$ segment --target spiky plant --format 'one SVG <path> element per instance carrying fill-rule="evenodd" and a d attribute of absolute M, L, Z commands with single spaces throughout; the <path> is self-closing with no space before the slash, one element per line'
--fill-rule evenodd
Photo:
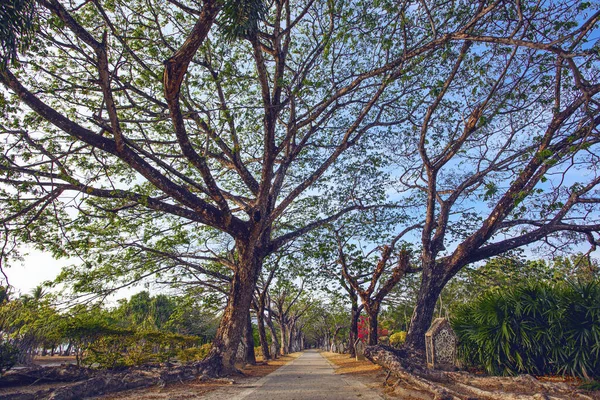
<path fill-rule="evenodd" d="M 460 339 L 459 354 L 466 363 L 484 368 L 489 374 L 511 375 L 520 373 L 543 374 L 569 374 L 588 378 L 600 375 L 600 285 L 597 281 L 584 283 L 576 282 L 556 283 L 534 281 L 507 288 L 488 291 L 469 303 L 457 307 L 453 313 L 452 324 Z"/>

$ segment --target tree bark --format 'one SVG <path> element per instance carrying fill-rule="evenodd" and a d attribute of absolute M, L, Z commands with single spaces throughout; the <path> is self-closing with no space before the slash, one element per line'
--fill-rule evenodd
<path fill-rule="evenodd" d="M 271 356 L 268 342 L 265 328 L 265 324 L 264 307 L 259 306 L 255 309 L 257 317 L 257 323 L 262 354 L 264 360 L 270 360 Z"/>
<path fill-rule="evenodd" d="M 287 354 L 288 345 L 287 338 L 287 332 L 286 325 L 282 318 L 280 318 L 278 322 L 279 322 L 280 328 L 280 336 L 281 340 L 280 347 L 280 353 L 282 356 L 286 354 Z"/>
<path fill-rule="evenodd" d="M 294 346 L 295 326 L 295 320 L 292 320 L 287 330 L 288 335 L 287 352 L 288 353 L 293 353 L 294 351 Z"/>
<path fill-rule="evenodd" d="M 365 310 L 367 314 L 369 326 L 368 327 L 368 345 L 378 345 L 378 316 L 380 305 L 378 302 L 371 302 L 368 307 L 365 305 Z"/>
<path fill-rule="evenodd" d="M 274 346 L 275 350 L 272 355 L 274 359 L 278 358 L 280 350 L 280 345 L 279 341 L 277 337 L 277 332 L 274 325 L 271 317 L 270 316 L 266 318 L 267 325 L 269 328 Z"/>
<path fill-rule="evenodd" d="M 446 280 L 440 272 L 428 270 L 424 270 L 422 276 L 421 283 L 417 299 L 417 303 L 412 316 L 405 343 L 405 346 L 410 349 L 425 354 L 425 335 L 431 324 L 433 317 L 437 300 L 445 284 Z"/>
<path fill-rule="evenodd" d="M 234 364 L 242 333 L 246 332 L 251 301 L 258 274 L 262 265 L 263 257 L 255 240 L 244 243 L 237 241 L 236 245 L 240 261 L 233 275 L 227 304 L 213 343 L 210 354 L 204 362 L 206 374 L 219 376 L 237 371 Z"/>
<path fill-rule="evenodd" d="M 246 354 L 246 363 L 253 365 L 256 365 L 256 358 L 254 349 L 255 345 L 254 341 L 253 330 L 250 312 L 248 310 L 247 327 L 245 332 Z"/>
<path fill-rule="evenodd" d="M 359 306 L 355 298 L 352 305 L 352 314 L 350 330 L 349 337 L 349 346 L 350 356 L 354 358 L 356 355 L 354 344 L 358 338 L 358 320 L 360 316 L 363 306 Z"/>

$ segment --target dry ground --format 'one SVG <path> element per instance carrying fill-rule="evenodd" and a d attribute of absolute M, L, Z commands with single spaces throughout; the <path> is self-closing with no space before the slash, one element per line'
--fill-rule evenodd
<path fill-rule="evenodd" d="M 38 365 L 45 366 L 55 365 L 68 364 L 76 364 L 76 356 L 37 356 L 33 358 L 33 363 Z"/>

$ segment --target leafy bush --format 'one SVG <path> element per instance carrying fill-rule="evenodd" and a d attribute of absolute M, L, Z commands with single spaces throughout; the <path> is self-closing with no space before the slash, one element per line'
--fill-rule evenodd
<path fill-rule="evenodd" d="M 211 343 L 207 343 L 199 347 L 193 347 L 180 350 L 177 354 L 177 357 L 181 362 L 186 363 L 196 361 L 200 361 L 207 357 L 212 347 Z"/>
<path fill-rule="evenodd" d="M 105 331 L 103 335 L 91 341 L 85 349 L 85 356 L 82 363 L 90 366 L 94 365 L 100 368 L 117 368 L 127 366 L 136 366 L 151 362 L 163 362 L 168 361 L 181 353 L 182 349 L 198 344 L 199 339 L 196 337 L 156 331 L 140 331 L 111 329 L 111 331 Z M 203 359 L 211 348 L 208 344 L 208 350 L 203 350 L 206 354 L 202 355 L 198 352 L 190 352 L 192 359 Z M 205 349 L 204 345 L 199 349 Z"/>
<path fill-rule="evenodd" d="M 396 332 L 392 334 L 389 338 L 389 344 L 395 347 L 398 347 L 404 343 L 407 335 L 407 331 L 399 331 L 401 332 Z"/>
<path fill-rule="evenodd" d="M 116 331 L 102 336 L 90 343 L 86 350 L 82 363 L 87 366 L 96 366 L 100 368 L 107 368 L 109 369 L 123 367 L 128 365 L 126 358 L 128 348 L 135 343 L 132 332 L 125 330 L 118 332 Z"/>
<path fill-rule="evenodd" d="M 581 283 L 568 282 L 554 283 L 533 281 L 500 290 L 488 291 L 470 303 L 458 306 L 454 311 L 451 323 L 459 338 L 459 355 L 466 364 L 484 368 L 488 373 L 506 375 L 522 373 L 540 374 L 567 374 L 585 377 L 600 376 L 600 288 L 600 281 Z"/>
<path fill-rule="evenodd" d="M 5 341 L 0 343 L 0 375 L 9 370 L 17 363 L 19 358 L 20 352 L 18 348 Z"/>

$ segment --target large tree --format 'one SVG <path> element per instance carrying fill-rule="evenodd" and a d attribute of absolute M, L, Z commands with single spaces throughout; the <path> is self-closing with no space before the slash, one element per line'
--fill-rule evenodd
<path fill-rule="evenodd" d="M 326 172 L 352 149 L 367 148 L 365 137 L 391 121 L 382 120 L 387 88 L 394 85 L 407 68 L 449 41 L 455 25 L 444 24 L 449 33 L 435 39 L 419 33 L 398 37 L 398 44 L 389 43 L 389 37 L 398 34 L 398 10 L 385 13 L 374 4 L 275 1 L 270 3 L 205 0 L 200 6 L 194 2 L 99 1 L 70 3 L 50 0 L 36 2 L 38 32 L 28 51 L 20 56 L 20 67 L 3 66 L 0 79 L 6 89 L 2 94 L 2 219 L 5 239 L 35 243 L 58 254 L 77 254 L 82 248 L 103 247 L 102 233 L 87 242 L 69 235 L 69 228 L 101 223 L 110 228 L 118 216 L 142 216 L 153 221 L 200 231 L 206 226 L 231 237 L 235 252 L 228 300 L 207 366 L 215 373 L 232 369 L 240 337 L 245 328 L 254 285 L 264 259 L 287 242 L 349 210 L 364 207 L 348 197 L 342 206 L 321 207 L 315 199 L 331 178 Z M 468 10 L 460 30 L 482 17 L 481 10 Z M 303 210 L 301 219 L 292 215 L 296 210 Z M 426 19 L 424 13 L 415 13 L 415 18 Z M 86 266 L 94 268 L 88 257 Z"/>
<path fill-rule="evenodd" d="M 598 27 L 600 14 L 590 3 L 562 1 L 537 4 L 516 2 L 481 3 L 489 10 L 489 18 L 496 21 L 494 31 L 484 35 L 465 33 L 463 43 L 450 46 L 441 55 L 444 62 L 423 71 L 422 79 L 432 83 L 414 98 L 415 107 L 408 122 L 395 127 L 396 139 L 389 138 L 397 157 L 398 187 L 403 198 L 420 199 L 422 206 L 414 219 L 420 226 L 403 238 L 419 242 L 422 273 L 419 291 L 406 342 L 411 349 L 424 350 L 424 335 L 431 322 L 438 297 L 448 281 L 467 265 L 535 243 L 555 249 L 579 242 L 589 242 L 594 249 L 600 236 L 598 185 L 600 181 L 598 169 L 600 110 L 598 106 L 600 83 L 598 45 L 588 42 Z M 426 28 L 435 33 L 437 20 L 434 16 Z M 429 10 L 435 17 L 439 6 L 435 5 Z"/>

